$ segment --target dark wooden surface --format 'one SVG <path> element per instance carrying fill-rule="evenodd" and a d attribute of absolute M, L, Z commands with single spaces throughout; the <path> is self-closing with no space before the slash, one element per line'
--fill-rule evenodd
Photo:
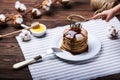
<path fill-rule="evenodd" d="M 7 38 L 5 38 L 0 40 L 0 80 L 32 80 L 32 78 L 29 71 L 28 67 L 23 68 L 19 70 L 15 70 L 12 68 L 13 64 L 17 63 L 18 62 L 23 61 L 24 59 L 22 52 L 15 38 L 15 36 L 11 36 Z M 54 27 L 68 24 L 68 21 L 66 19 L 67 16 L 71 14 L 79 14 L 85 17 L 90 17 L 92 16 L 94 12 L 90 7 L 90 1 L 88 0 L 71 0 L 71 2 L 69 8 L 65 8 L 61 6 L 63 5 L 56 5 L 56 4 L 52 7 L 52 11 L 51 14 L 48 14 L 44 13 L 42 17 L 38 19 L 31 19 L 29 15 L 25 18 L 24 23 L 28 25 L 29 25 L 33 22 L 38 21 L 48 26 L 46 27 L 49 28 L 54 28 Z M 16 14 L 17 12 L 14 7 L 14 4 L 16 0 L 0 0 L 0 13 L 7 14 Z M 16 30 L 19 30 L 12 27 L 12 23 L 10 22 L 8 22 L 8 26 L 0 26 L 0 34 L 5 34 Z M 38 2 L 41 2 L 41 0 L 19 0 L 22 2 L 26 4 L 29 9 L 30 9 L 35 6 Z M 120 74 L 114 74 L 109 76 L 98 78 L 95 80 L 120 80 Z M 118 18 L 120 19 L 119 15 Z M 18 35 L 17 33 L 16 35 Z"/>

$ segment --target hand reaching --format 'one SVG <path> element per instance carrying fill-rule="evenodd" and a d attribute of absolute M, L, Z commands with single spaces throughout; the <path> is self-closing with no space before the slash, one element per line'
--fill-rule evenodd
<path fill-rule="evenodd" d="M 92 19 L 103 18 L 101 19 L 106 20 L 106 22 L 110 21 L 116 14 L 120 13 L 120 4 L 118 4 L 118 5 L 108 10 L 106 10 L 93 16 Z"/>
<path fill-rule="evenodd" d="M 106 20 L 106 22 L 110 21 L 115 15 L 114 10 L 112 9 L 108 9 L 110 10 L 106 10 L 93 16 L 92 19 L 102 18 L 102 20 Z"/>

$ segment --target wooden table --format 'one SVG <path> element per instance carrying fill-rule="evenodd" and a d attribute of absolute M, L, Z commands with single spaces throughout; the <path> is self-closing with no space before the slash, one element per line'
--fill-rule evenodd
<path fill-rule="evenodd" d="M 32 78 L 29 71 L 28 67 L 23 68 L 19 70 L 15 70 L 12 68 L 13 64 L 17 63 L 18 62 L 23 61 L 24 59 L 22 52 L 15 38 L 15 34 L 14 36 L 9 36 L 11 37 L 5 38 L 0 40 L 0 80 L 31 80 Z M 60 26 L 68 24 L 68 21 L 66 19 L 67 16 L 71 14 L 79 14 L 87 18 L 92 16 L 94 12 L 92 10 L 89 5 L 90 1 L 88 0 L 71 0 L 70 6 L 67 8 L 61 7 L 63 6 L 59 4 L 57 5 L 55 4 L 52 8 L 53 11 L 49 14 L 44 13 L 42 17 L 38 19 L 33 19 L 29 16 L 25 18 L 24 22 L 26 25 L 30 25 L 33 22 L 38 21 L 46 25 L 48 29 L 49 28 L 53 28 L 57 26 Z M 0 0 L 0 13 L 7 14 L 12 14 L 12 13 L 16 14 L 17 12 L 14 7 L 14 4 L 16 0 Z M 0 26 L 0 34 L 5 34 L 13 31 L 18 30 L 13 27 L 11 22 L 8 22 L 8 26 Z M 27 4 L 27 8 L 30 9 L 36 5 L 38 3 L 42 1 L 43 0 L 19 0 L 24 3 L 25 3 L 26 6 Z M 116 74 L 114 75 L 107 76 L 105 77 L 98 78 L 95 80 L 120 80 L 120 74 Z M 119 15 L 118 18 L 120 19 Z M 18 35 L 17 33 L 16 35 Z"/>

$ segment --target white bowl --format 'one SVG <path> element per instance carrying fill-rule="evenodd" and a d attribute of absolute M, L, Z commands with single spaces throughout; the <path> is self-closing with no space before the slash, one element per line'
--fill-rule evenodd
<path fill-rule="evenodd" d="M 39 25 L 41 25 L 37 28 L 31 28 L 30 30 L 33 36 L 39 37 L 43 36 L 46 32 L 46 28 L 47 29 L 45 25 L 40 23 Z"/>

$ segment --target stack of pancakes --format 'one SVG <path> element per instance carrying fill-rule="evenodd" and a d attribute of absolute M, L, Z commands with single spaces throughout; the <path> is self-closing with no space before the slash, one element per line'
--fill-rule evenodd
<path fill-rule="evenodd" d="M 87 30 L 84 29 L 81 25 L 82 24 L 76 24 L 74 25 L 73 25 L 65 29 L 63 33 L 63 38 L 62 42 L 61 49 L 63 49 L 72 53 L 73 54 L 79 54 L 88 50 L 88 34 Z"/>

